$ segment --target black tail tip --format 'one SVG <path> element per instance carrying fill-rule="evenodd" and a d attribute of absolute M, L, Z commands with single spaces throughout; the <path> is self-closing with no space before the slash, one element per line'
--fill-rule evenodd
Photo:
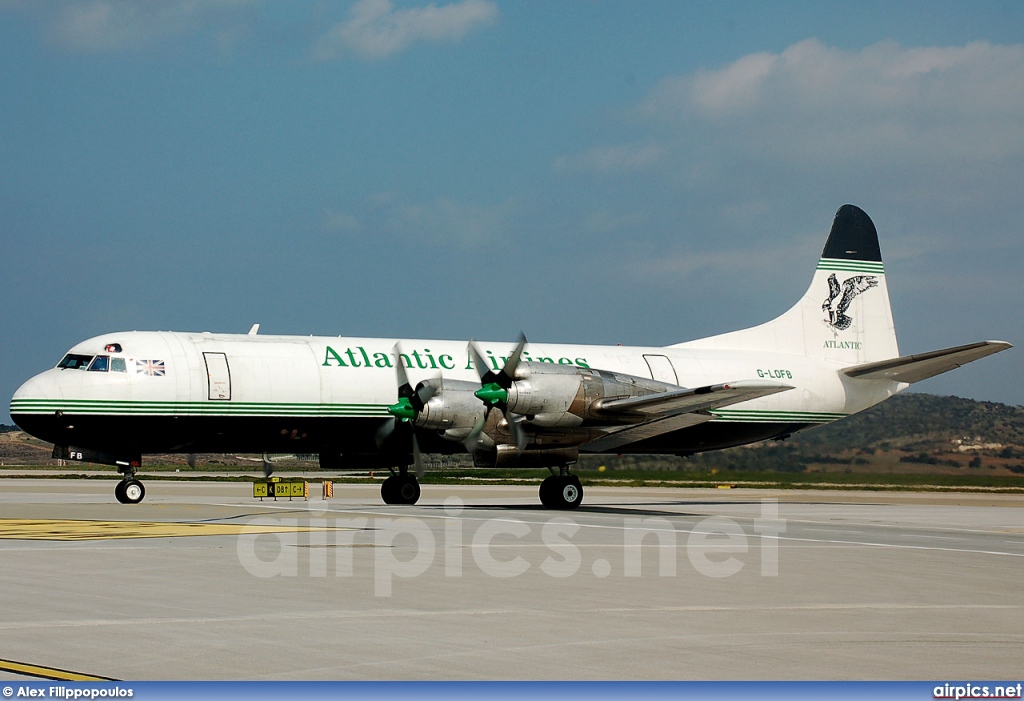
<path fill-rule="evenodd" d="M 822 253 L 822 258 L 845 260 L 882 262 L 876 229 L 870 217 L 861 209 L 851 204 L 845 204 L 837 211 L 830 234 Z"/>

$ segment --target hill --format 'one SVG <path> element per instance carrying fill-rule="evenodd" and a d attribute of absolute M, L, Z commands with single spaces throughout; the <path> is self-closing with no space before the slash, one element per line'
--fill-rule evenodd
<path fill-rule="evenodd" d="M 793 437 L 792 442 L 809 448 L 837 450 L 866 449 L 889 449 L 929 450 L 948 444 L 960 446 L 979 445 L 1024 446 L 1024 407 L 952 397 L 905 393 L 893 397 L 865 411 L 840 421 L 803 432 Z"/>
<path fill-rule="evenodd" d="M 1024 475 L 1024 408 L 952 397 L 905 393 L 893 397 L 865 411 L 836 422 L 807 430 L 782 441 L 769 441 L 732 449 L 695 455 L 688 458 L 625 456 L 621 457 L 591 456 L 581 458 L 581 467 L 607 466 L 606 468 L 707 471 L 731 470 L 789 472 L 864 472 L 952 474 L 983 469 L 986 475 Z"/>

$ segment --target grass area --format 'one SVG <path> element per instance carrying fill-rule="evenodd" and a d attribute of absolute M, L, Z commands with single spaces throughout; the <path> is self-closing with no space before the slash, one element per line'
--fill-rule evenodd
<path fill-rule="evenodd" d="M 642 486 L 717 487 L 726 485 L 756 487 L 767 486 L 798 489 L 819 488 L 848 489 L 888 489 L 959 488 L 1024 492 L 1024 478 L 1017 477 L 978 475 L 877 474 L 865 473 L 806 473 L 731 471 L 705 472 L 693 471 L 627 470 L 600 472 L 589 470 L 577 471 L 583 485 Z M 422 481 L 428 484 L 441 484 L 473 480 L 518 483 L 529 481 L 539 482 L 550 473 L 546 470 L 500 470 L 474 469 L 470 470 L 450 470 L 426 475 Z"/>
<path fill-rule="evenodd" d="M 766 472 L 741 470 L 704 471 L 623 469 L 602 472 L 584 469 L 576 472 L 585 486 L 716 488 L 722 486 L 758 488 L 889 490 L 949 490 L 1024 493 L 1024 477 L 999 475 L 964 474 L 815 473 Z M 420 482 L 433 485 L 479 483 L 504 484 L 538 484 L 550 473 L 545 469 L 492 469 L 464 468 L 427 472 Z M 194 470 L 177 466 L 146 466 L 139 476 L 149 480 L 188 480 L 249 482 L 262 476 L 260 468 L 252 466 L 205 466 Z M 40 474 L 38 466 L 5 466 L 0 472 L 0 477 L 75 479 L 113 479 L 118 475 L 111 467 L 110 474 L 84 474 L 72 468 L 57 474 Z M 321 475 L 317 468 L 310 466 L 305 469 L 292 467 L 278 468 L 282 477 L 301 477 L 312 483 L 326 478 L 338 480 L 338 475 Z M 372 477 L 366 473 L 341 474 L 340 479 L 347 483 L 379 483 L 388 473 L 379 469 Z"/>

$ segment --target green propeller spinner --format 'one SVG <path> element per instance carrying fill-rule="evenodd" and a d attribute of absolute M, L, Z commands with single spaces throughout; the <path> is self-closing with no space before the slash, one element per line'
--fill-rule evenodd
<path fill-rule="evenodd" d="M 398 402 L 387 407 L 387 412 L 391 415 L 404 422 L 414 420 L 418 412 L 414 406 L 411 397 L 406 396 L 399 398 Z"/>
<path fill-rule="evenodd" d="M 507 403 L 508 399 L 508 391 L 495 381 L 484 385 L 478 390 L 474 392 L 474 395 L 490 407 L 496 407 Z"/>

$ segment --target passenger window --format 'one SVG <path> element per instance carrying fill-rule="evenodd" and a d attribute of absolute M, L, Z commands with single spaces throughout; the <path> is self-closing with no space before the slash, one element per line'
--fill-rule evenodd
<path fill-rule="evenodd" d="M 89 366 L 87 371 L 98 372 L 107 372 L 109 364 L 109 356 L 97 356 Z"/>
<path fill-rule="evenodd" d="M 125 358 L 115 357 L 110 359 L 110 371 L 115 372 L 126 373 L 126 363 Z"/>

